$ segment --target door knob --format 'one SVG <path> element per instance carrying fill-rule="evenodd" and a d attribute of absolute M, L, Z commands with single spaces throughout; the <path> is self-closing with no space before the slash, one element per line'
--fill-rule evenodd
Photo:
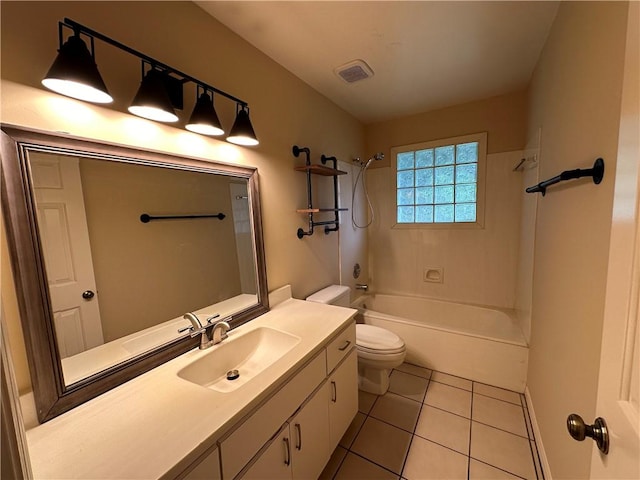
<path fill-rule="evenodd" d="M 95 293 L 94 292 L 90 290 L 87 290 L 82 293 L 82 298 L 86 300 L 88 300 L 92 299 L 95 295 Z"/>
<path fill-rule="evenodd" d="M 567 428 L 571 437 L 578 441 L 583 441 L 586 437 L 590 437 L 596 442 L 598 447 L 605 455 L 608 454 L 609 448 L 609 437 L 607 425 L 604 419 L 600 417 L 596 418 L 593 425 L 586 425 L 580 415 L 572 414 L 567 417 Z"/>

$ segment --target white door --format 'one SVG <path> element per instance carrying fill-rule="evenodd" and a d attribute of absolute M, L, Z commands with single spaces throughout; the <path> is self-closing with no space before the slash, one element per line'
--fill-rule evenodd
<path fill-rule="evenodd" d="M 104 343 L 94 275 L 79 167 L 79 159 L 48 154 L 31 153 L 29 158 L 36 201 L 39 230 L 43 249 L 54 318 L 57 342 L 61 358 L 71 356 Z M 83 299 L 83 292 L 92 292 L 93 295 L 87 293 Z"/>
<path fill-rule="evenodd" d="M 616 174 L 608 275 L 596 415 L 605 419 L 609 430 L 610 442 L 608 455 L 602 454 L 594 445 L 591 466 L 591 478 L 614 479 L 640 479 L 640 357 L 639 293 L 640 287 L 640 140 L 640 77 L 639 73 L 640 43 L 639 32 L 640 2 L 630 2 L 618 155 Z M 592 423 L 593 419 L 584 418 L 585 422 Z"/>

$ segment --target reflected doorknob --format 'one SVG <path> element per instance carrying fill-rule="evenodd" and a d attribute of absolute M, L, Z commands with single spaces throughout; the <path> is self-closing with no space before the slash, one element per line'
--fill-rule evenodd
<path fill-rule="evenodd" d="M 587 437 L 593 438 L 596 442 L 598 447 L 605 455 L 608 454 L 609 448 L 609 437 L 607 425 L 604 419 L 600 417 L 596 418 L 593 425 L 586 425 L 580 415 L 572 414 L 567 417 L 567 428 L 571 437 L 578 441 L 582 441 Z"/>
<path fill-rule="evenodd" d="M 82 298 L 86 300 L 91 300 L 95 295 L 95 293 L 94 292 L 90 290 L 87 290 L 82 293 Z"/>

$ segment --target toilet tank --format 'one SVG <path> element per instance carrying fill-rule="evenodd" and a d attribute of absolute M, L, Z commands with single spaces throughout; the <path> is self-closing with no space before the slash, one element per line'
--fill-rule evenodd
<path fill-rule="evenodd" d="M 350 307 L 350 287 L 338 285 L 331 285 L 307 297 L 306 300 L 308 301 L 346 307 Z"/>

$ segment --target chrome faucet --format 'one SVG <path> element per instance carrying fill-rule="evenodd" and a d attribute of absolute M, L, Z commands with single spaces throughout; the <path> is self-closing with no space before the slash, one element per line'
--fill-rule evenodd
<path fill-rule="evenodd" d="M 191 322 L 191 326 L 179 329 L 178 332 L 182 333 L 186 331 L 190 331 L 191 338 L 201 334 L 199 349 L 206 349 L 222 341 L 228 337 L 227 332 L 231 328 L 229 324 L 226 320 L 232 317 L 214 323 L 214 319 L 219 318 L 219 313 L 207 318 L 206 326 L 203 326 L 199 319 L 194 313 L 188 311 L 183 317 Z M 208 332 L 207 327 L 213 324 L 213 328 Z"/>
<path fill-rule="evenodd" d="M 369 287 L 368 286 L 367 284 L 356 284 L 355 287 L 356 290 L 361 290 L 365 292 L 367 292 Z"/>
<path fill-rule="evenodd" d="M 211 335 L 211 339 L 212 345 L 219 343 L 226 339 L 228 336 L 227 332 L 231 328 L 228 322 L 224 320 L 215 323 L 212 330 Z"/>

